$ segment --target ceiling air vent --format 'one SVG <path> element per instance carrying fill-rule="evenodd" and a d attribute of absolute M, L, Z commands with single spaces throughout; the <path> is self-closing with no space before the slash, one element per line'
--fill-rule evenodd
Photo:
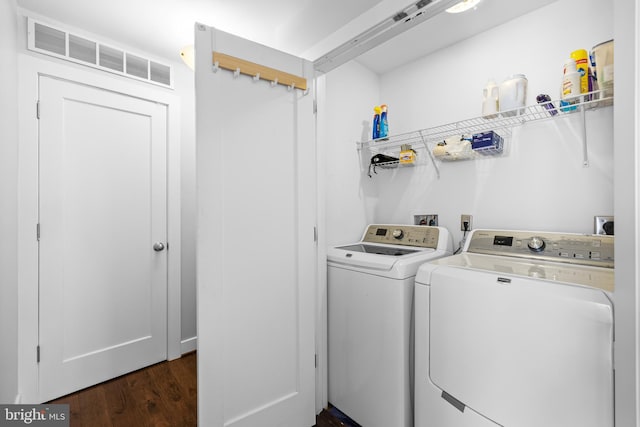
<path fill-rule="evenodd" d="M 116 71 L 120 73 L 124 73 L 124 52 L 120 50 L 101 45 L 99 51 L 99 65 L 110 70 Z"/>
<path fill-rule="evenodd" d="M 76 35 L 64 30 L 28 18 L 28 48 L 33 51 L 64 59 L 70 61 L 124 76 L 170 88 L 172 87 L 172 67 L 126 51 L 109 46 L 83 36 Z"/>
<path fill-rule="evenodd" d="M 96 63 L 97 43 L 71 34 L 69 34 L 69 56 L 80 61 L 88 63 L 95 65 Z"/>

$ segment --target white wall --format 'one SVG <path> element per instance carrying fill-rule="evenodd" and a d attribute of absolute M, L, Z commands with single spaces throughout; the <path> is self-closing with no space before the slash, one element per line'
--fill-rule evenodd
<path fill-rule="evenodd" d="M 18 346 L 17 279 L 17 257 L 16 253 L 18 220 L 17 215 L 17 180 L 18 120 L 16 107 L 18 103 L 17 42 L 16 0 L 0 1 L 0 85 L 0 156 L 0 237 L 0 309 L 0 380 L 0 403 L 14 403 L 18 387 L 18 363 L 17 350 Z"/>
<path fill-rule="evenodd" d="M 326 197 L 325 204 L 326 242 L 329 246 L 342 242 L 356 241 L 360 238 L 366 224 L 374 220 L 373 212 L 378 200 L 375 187 L 366 174 L 361 171 L 359 154 L 355 142 L 370 139 L 371 119 L 373 115 L 373 106 L 380 103 L 380 81 L 378 76 L 356 62 L 352 61 L 337 68 L 324 76 L 326 89 L 323 98 L 319 98 L 319 123 L 327 123 L 320 144 L 327 170 L 319 172 L 325 176 L 321 179 Z"/>
<path fill-rule="evenodd" d="M 333 165 L 333 155 L 328 156 L 328 174 L 335 181 L 334 192 L 328 192 L 328 206 L 348 206 L 354 194 L 367 196 L 344 212 L 355 212 L 358 218 L 365 217 L 368 222 L 412 223 L 414 214 L 438 214 L 440 224 L 450 229 L 456 241 L 462 237 L 459 228 L 461 214 L 472 214 L 474 228 L 488 227 L 592 233 L 594 215 L 613 214 L 613 108 L 586 113 L 590 168 L 583 167 L 579 116 L 527 125 L 515 130 L 506 157 L 438 164 L 441 175 L 439 180 L 431 164 L 396 170 L 382 170 L 370 180 L 364 172 L 352 176 L 362 168 L 354 154 L 344 153 L 341 157 L 351 156 L 350 164 Z M 370 121 L 371 108 L 375 103 L 389 104 L 389 123 L 392 135 L 480 116 L 483 89 L 489 77 L 499 80 L 516 73 L 524 73 L 528 78 L 528 104 L 535 103 L 536 94 L 546 93 L 557 99 L 564 59 L 575 49 L 591 47 L 613 37 L 612 2 L 561 0 L 546 7 L 396 69 L 380 77 L 380 98 L 345 116 L 350 120 L 351 135 L 359 131 L 362 121 Z M 337 115 L 343 114 L 352 101 L 350 93 L 328 84 L 328 98 Z M 562 21 L 569 14 L 579 20 L 599 23 L 583 33 Z M 328 234 L 336 237 L 330 244 L 347 240 L 333 230 L 347 227 L 328 216 Z M 330 153 L 343 153 L 345 136 L 341 139 L 329 138 Z M 349 186 L 355 179 L 359 179 L 359 192 L 355 193 Z M 354 85 L 359 77 L 353 76 L 348 83 Z M 358 100 L 369 93 L 360 93 Z M 326 78 L 333 79 L 333 71 Z"/>
<path fill-rule="evenodd" d="M 508 228 L 588 233 L 593 231 L 593 215 L 613 214 L 613 108 L 586 113 L 590 167 L 583 168 L 579 115 L 566 119 L 526 125 L 514 132 L 509 152 L 505 157 L 473 162 L 444 163 L 440 165 L 441 178 L 436 180 L 432 169 L 402 170 L 377 179 L 381 195 L 387 202 L 381 204 L 376 216 L 386 222 L 411 222 L 413 213 L 436 213 L 440 215 L 440 223 L 459 235 L 460 214 L 473 214 L 475 228 Z M 589 50 L 596 44 L 613 38 L 612 2 L 562 0 L 381 76 L 381 98 L 390 105 L 390 122 L 394 132 L 403 132 L 480 116 L 482 101 L 482 88 L 490 77 L 499 81 L 512 74 L 523 73 L 528 77 L 528 105 L 535 104 L 536 94 L 545 93 L 557 100 L 564 61 L 574 49 L 583 48 Z M 566 25 L 564 19 L 569 14 L 579 22 L 599 22 L 584 33 Z M 554 30 L 541 32 L 541 23 Z"/>
<path fill-rule="evenodd" d="M 182 63 L 175 62 L 174 67 L 174 91 L 181 99 L 181 199 L 181 262 L 181 296 L 182 314 L 181 323 L 183 347 L 183 351 L 195 350 L 197 334 L 196 321 L 196 199 L 195 116 L 195 106 L 194 73 Z"/>

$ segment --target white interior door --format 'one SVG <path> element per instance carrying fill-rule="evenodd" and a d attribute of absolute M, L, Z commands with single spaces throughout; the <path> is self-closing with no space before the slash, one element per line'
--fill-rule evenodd
<path fill-rule="evenodd" d="M 196 69 L 198 214 L 198 404 L 200 425 L 215 427 L 302 427 L 315 425 L 315 331 L 316 251 L 314 239 L 315 213 L 315 132 L 312 94 L 263 81 L 221 69 L 216 72 L 212 69 L 212 51 L 218 52 L 305 77 L 312 83 L 313 70 L 309 62 L 204 26 L 198 26 L 196 33 L 197 64 Z"/>
<path fill-rule="evenodd" d="M 39 373 L 40 399 L 46 401 L 165 359 L 167 346 L 166 304 L 167 282 L 167 251 L 154 243 L 166 245 L 167 223 L 166 188 L 166 106 L 117 93 L 53 78 L 40 76 L 39 165 L 39 340 L 40 352 Z"/>

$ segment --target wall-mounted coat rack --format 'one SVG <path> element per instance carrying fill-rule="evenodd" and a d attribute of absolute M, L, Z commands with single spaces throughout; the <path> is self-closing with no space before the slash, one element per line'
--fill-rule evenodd
<path fill-rule="evenodd" d="M 250 76 L 257 80 L 265 80 L 270 82 L 274 86 L 278 84 L 286 86 L 291 89 L 296 88 L 305 91 L 307 90 L 307 79 L 272 68 L 268 67 L 218 52 L 213 52 L 213 58 L 214 70 L 220 68 L 233 71 L 236 76 L 242 74 Z"/>

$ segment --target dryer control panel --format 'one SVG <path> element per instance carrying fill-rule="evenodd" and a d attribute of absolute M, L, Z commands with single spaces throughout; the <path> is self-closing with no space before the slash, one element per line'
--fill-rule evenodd
<path fill-rule="evenodd" d="M 440 231 L 438 227 L 409 225 L 369 225 L 361 241 L 370 243 L 400 245 L 407 246 L 413 246 L 436 249 L 438 248 L 439 237 Z"/>
<path fill-rule="evenodd" d="M 569 233 L 539 232 L 493 230 L 473 230 L 464 252 L 480 253 L 494 255 L 536 259 L 602 267 L 614 267 L 614 236 L 573 234 Z"/>

